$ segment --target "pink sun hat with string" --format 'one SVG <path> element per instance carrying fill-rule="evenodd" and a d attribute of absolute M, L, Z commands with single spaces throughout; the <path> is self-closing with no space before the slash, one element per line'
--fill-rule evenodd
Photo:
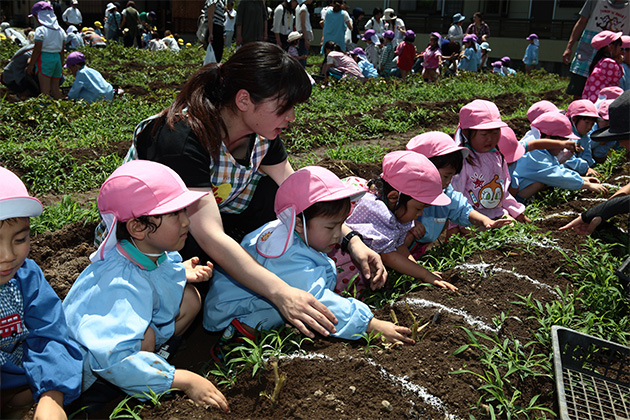
<path fill-rule="evenodd" d="M 97 250 L 90 256 L 90 260 L 94 262 L 105 258 L 107 252 L 115 247 L 117 240 L 115 232 L 118 221 L 123 223 L 133 218 L 144 216 L 155 216 L 171 213 L 185 208 L 208 194 L 207 192 L 193 191 L 188 189 L 179 175 L 167 166 L 156 162 L 143 160 L 134 160 L 123 164 L 112 173 L 103 184 L 99 192 L 97 203 L 101 215 L 107 226 L 107 235 Z"/>
<path fill-rule="evenodd" d="M 630 49 L 630 36 L 628 35 L 622 35 L 621 40 L 622 38 L 622 48 L 626 49 Z"/>
<path fill-rule="evenodd" d="M 604 30 L 595 35 L 591 40 L 591 44 L 594 49 L 598 50 L 605 47 L 609 45 L 613 42 L 622 37 L 623 33 L 621 32 L 615 32 Z"/>
<path fill-rule="evenodd" d="M 0 190 L 0 220 L 4 220 L 12 218 L 23 217 L 38 217 L 43 211 L 43 207 L 40 201 L 33 197 L 29 196 L 28 192 L 24 184 L 17 175 L 6 168 L 0 167 L 0 184 L 3 186 Z"/>
<path fill-rule="evenodd" d="M 564 138 L 577 140 L 579 137 L 573 134 L 571 123 L 565 115 L 559 112 L 548 112 L 541 115 L 532 122 L 531 126 L 537 129 L 541 134 L 545 134 L 549 136 L 556 136 Z"/>
<path fill-rule="evenodd" d="M 274 208 L 278 220 L 270 224 L 268 228 L 259 235 L 256 245 L 257 252 L 267 258 L 277 258 L 284 254 L 293 244 L 296 216 L 314 204 L 320 202 L 333 201 L 348 198 L 354 202 L 366 192 L 350 188 L 328 169 L 316 166 L 307 166 L 290 175 L 280 186 L 276 193 Z"/>
<path fill-rule="evenodd" d="M 521 143 L 518 140 L 513 130 L 509 127 L 501 127 L 501 135 L 497 146 L 499 150 L 504 157 L 508 163 L 513 163 L 520 159 L 525 153 L 525 149 Z"/>
<path fill-rule="evenodd" d="M 559 111 L 558 107 L 550 101 L 542 100 L 535 103 L 528 109 L 527 113 L 527 117 L 530 123 L 530 124 L 539 116 L 546 112 L 550 112 Z"/>
<path fill-rule="evenodd" d="M 566 111 L 566 116 L 570 118 L 570 117 L 579 116 L 596 118 L 600 117 L 594 104 L 594 103 L 589 100 L 585 99 L 579 99 L 581 100 L 576 100 L 570 103 Z"/>
<path fill-rule="evenodd" d="M 429 158 L 446 155 L 455 152 L 460 151 L 464 159 L 468 156 L 469 152 L 468 148 L 462 146 L 458 146 L 453 138 L 445 133 L 436 131 L 430 131 L 416 136 L 409 141 L 406 146 L 406 150 L 416 152 Z"/>
<path fill-rule="evenodd" d="M 489 101 L 483 100 L 474 100 L 460 109 L 459 116 L 459 128 L 464 129 L 469 129 L 486 130 L 507 127 L 507 124 L 501 120 L 500 112 L 495 104 Z"/>
<path fill-rule="evenodd" d="M 613 100 L 620 96 L 624 91 L 621 87 L 617 86 L 609 86 L 601 89 L 598 94 L 598 98 L 601 99 L 608 99 Z"/>
<path fill-rule="evenodd" d="M 450 204 L 451 200 L 443 191 L 441 177 L 438 170 L 426 156 L 412 151 L 395 151 L 387 154 L 383 159 L 381 178 L 388 183 L 399 192 L 405 194 L 422 203 L 433 205 L 442 206 Z"/>

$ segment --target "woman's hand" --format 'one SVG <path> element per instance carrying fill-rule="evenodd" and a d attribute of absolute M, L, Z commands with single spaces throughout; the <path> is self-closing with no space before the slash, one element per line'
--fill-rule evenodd
<path fill-rule="evenodd" d="M 367 247 L 357 235 L 350 240 L 348 247 L 348 252 L 353 260 L 356 264 L 365 279 L 369 280 L 371 289 L 374 290 L 383 287 L 387 279 L 387 272 L 379 254 Z"/>
<path fill-rule="evenodd" d="M 326 336 L 337 331 L 334 325 L 338 322 L 334 314 L 311 294 L 307 292 L 287 285 L 282 291 L 282 294 L 272 300 L 285 319 L 295 326 L 305 335 L 311 338 L 315 336 L 309 327 L 321 335 Z"/>
<path fill-rule="evenodd" d="M 561 231 L 572 229 L 577 233 L 583 235 L 589 235 L 602 223 L 602 218 L 598 216 L 593 218 L 590 224 L 582 220 L 581 216 L 578 217 L 566 225 L 559 228 L 560 232 Z"/>
<path fill-rule="evenodd" d="M 206 266 L 199 265 L 199 257 L 194 257 L 190 259 L 183 262 L 185 269 L 187 282 L 192 283 L 196 283 L 208 281 L 212 277 L 213 273 L 213 264 L 208 261 Z"/>

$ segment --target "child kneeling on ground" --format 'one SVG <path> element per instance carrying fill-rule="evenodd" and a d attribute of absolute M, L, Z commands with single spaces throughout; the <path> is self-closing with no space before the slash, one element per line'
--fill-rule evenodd
<path fill-rule="evenodd" d="M 43 209 L 40 201 L 29 196 L 25 186 L 17 176 L 5 168 L 0 168 L 0 254 L 0 314 L 3 332 L 0 338 L 1 394 L 0 410 L 3 418 L 22 418 L 35 402 L 38 402 L 33 418 L 54 419 L 67 419 L 63 406 L 79 397 L 81 386 L 82 359 L 80 350 L 69 340 L 67 327 L 60 299 L 46 280 L 41 270 L 33 260 L 27 258 L 30 250 L 30 217 L 40 216 Z"/>
<path fill-rule="evenodd" d="M 213 405 L 229 412 L 226 399 L 209 380 L 191 371 L 175 368 L 156 349 L 164 350 L 169 342 L 175 345 L 176 340 L 189 328 L 201 306 L 201 296 L 191 283 L 209 280 L 213 267 L 198 265 L 198 257 L 182 262 L 178 251 L 184 246 L 190 223 L 185 209 L 208 193 L 189 191 L 179 176 L 169 168 L 159 163 L 139 160 L 126 163 L 114 171 L 100 189 L 98 200 L 99 211 L 107 224 L 107 237 L 90 257 L 92 264 L 85 269 L 73 285 L 63 304 L 72 339 L 78 343 L 84 356 L 83 389 L 89 393 L 91 385 L 102 386 L 103 380 L 132 396 L 153 393 L 161 394 L 175 387 L 185 392 L 194 402 L 203 406 Z"/>
<path fill-rule="evenodd" d="M 75 80 L 68 94 L 68 98 L 76 100 L 82 99 L 89 103 L 99 100 L 103 100 L 112 101 L 114 92 L 112 85 L 105 80 L 101 74 L 97 71 L 88 67 L 85 63 L 85 56 L 80 52 L 76 51 L 69 54 L 66 60 L 64 67 L 69 68 L 75 78 Z"/>
<path fill-rule="evenodd" d="M 351 209 L 351 201 L 364 193 L 349 188 L 331 172 L 324 168 L 311 166 L 303 168 L 289 176 L 278 189 L 275 200 L 275 212 L 279 219 L 266 224 L 246 236 L 241 244 L 258 262 L 292 286 L 309 292 L 330 309 L 337 319 L 335 337 L 354 340 L 364 333 L 381 333 L 387 341 L 394 342 L 415 343 L 407 336 L 412 333 L 408 328 L 375 318 L 368 306 L 356 299 L 344 298 L 333 292 L 336 282 L 336 266 L 326 254 L 343 238 L 341 229 Z M 205 301 L 204 318 L 204 328 L 210 331 L 225 330 L 223 340 L 213 350 L 213 358 L 219 360 L 226 355 L 224 345 L 235 329 L 249 338 L 253 338 L 254 329 L 274 329 L 285 323 L 277 308 L 262 297 L 245 288 L 224 273 L 217 271 Z"/>

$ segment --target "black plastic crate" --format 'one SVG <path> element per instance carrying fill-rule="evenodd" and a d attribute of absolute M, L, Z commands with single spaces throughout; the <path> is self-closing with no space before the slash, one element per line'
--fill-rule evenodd
<path fill-rule="evenodd" d="M 560 420 L 630 420 L 630 348 L 563 327 L 553 326 L 551 330 L 554 360 L 554 367 L 560 415 Z"/>

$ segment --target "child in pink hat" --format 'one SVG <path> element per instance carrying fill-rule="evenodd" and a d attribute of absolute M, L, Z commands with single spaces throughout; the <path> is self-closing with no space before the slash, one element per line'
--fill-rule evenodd
<path fill-rule="evenodd" d="M 433 164 L 423 155 L 410 151 L 396 151 L 386 155 L 383 160 L 381 176 L 368 183 L 372 193 L 363 196 L 347 220 L 347 225 L 361 234 L 364 241 L 370 248 L 379 253 L 385 266 L 428 283 L 451 290 L 458 290 L 455 286 L 441 279 L 440 275 L 429 271 L 417 263 L 410 253 L 406 243 L 407 235 L 414 227 L 414 222 L 422 213 L 424 209 L 432 205 L 444 206 L 449 205 L 451 200 L 442 190 L 442 182 L 440 174 Z M 357 296 L 368 290 L 368 283 L 359 273 L 346 252 L 342 249 L 337 249 L 329 255 L 337 262 L 338 271 L 336 292 L 341 293 L 347 292 Z M 422 236 L 417 231 L 416 236 Z"/>
<path fill-rule="evenodd" d="M 190 223 L 185 209 L 208 193 L 189 191 L 181 178 L 173 170 L 157 162 L 138 160 L 123 164 L 110 175 L 99 190 L 98 207 L 108 227 L 107 237 L 91 257 L 92 263 L 81 274 L 73 285 L 63 304 L 72 340 L 78 344 L 84 356 L 83 388 L 87 395 L 96 392 L 103 379 L 132 396 L 164 393 L 173 388 L 183 389 L 194 402 L 203 406 L 216 406 L 227 412 L 229 408 L 225 398 L 212 383 L 202 376 L 187 370 L 177 369 L 166 361 L 196 316 L 201 306 L 201 297 L 192 283 L 207 281 L 212 274 L 212 267 L 198 265 L 198 259 L 194 258 L 183 263 L 178 251 L 184 246 Z"/>
<path fill-rule="evenodd" d="M 602 186 L 596 178 L 590 177 L 582 177 L 576 172 L 562 166 L 557 156 L 563 152 L 563 143 L 559 140 L 556 147 L 530 151 L 517 161 L 514 176 L 517 197 L 527 201 L 536 193 L 549 186 L 572 190 L 584 189 L 590 191 L 607 193 L 606 188 Z M 558 112 L 548 112 L 538 117 L 532 124 L 532 129 L 540 132 L 540 136 L 548 139 L 565 140 L 577 139 L 566 116 Z"/>
<path fill-rule="evenodd" d="M 66 414 L 62 405 L 75 401 L 81 391 L 82 358 L 79 349 L 70 339 L 60 299 L 47 281 L 38 265 L 28 257 L 30 249 L 30 218 L 39 216 L 43 210 L 42 204 L 37 199 L 30 196 L 21 180 L 9 170 L 0 167 L 0 250 L 0 317 L 3 321 L 0 342 L 2 353 L 0 382 L 2 386 L 0 406 L 3 418 L 23 418 L 37 401 L 34 418 L 51 419 L 66 419 Z"/>
<path fill-rule="evenodd" d="M 462 170 L 464 160 L 470 152 L 466 147 L 457 146 L 452 137 L 442 132 L 427 132 L 413 138 L 406 144 L 406 149 L 423 155 L 428 158 L 430 162 L 434 164 L 440 174 L 444 193 L 451 199 L 451 203 L 446 206 L 433 205 L 425 209 L 420 217 L 416 219 L 414 229 L 407 236 L 407 241 L 411 242 L 408 246 L 414 258 L 418 258 L 427 250 L 427 246 L 436 241 L 442 232 L 447 221 L 451 221 L 459 225 L 466 227 L 473 224 L 485 229 L 497 228 L 511 222 L 506 219 L 493 220 L 473 209 L 464 196 L 459 192 L 454 191 L 450 183 L 451 179 Z M 515 137 L 514 142 L 518 145 Z"/>
<path fill-rule="evenodd" d="M 575 158 L 586 162 L 586 165 L 582 162 L 572 160 L 568 165 L 571 169 L 575 169 L 583 175 L 594 176 L 598 175 L 595 171 L 589 168 L 595 165 L 592 155 L 590 144 L 590 133 L 599 116 L 597 109 L 593 102 L 584 99 L 571 102 L 567 108 L 565 115 L 570 121 L 573 129 L 573 133 L 578 137 L 577 143 L 583 150 L 577 152 Z"/>
<path fill-rule="evenodd" d="M 590 145 L 593 158 L 596 163 L 602 163 L 606 160 L 608 153 L 611 149 L 620 149 L 619 141 L 599 142 L 592 138 L 590 138 Z M 609 108 L 614 99 L 608 99 L 599 101 L 598 100 L 597 107 L 599 117 L 596 124 L 593 127 L 592 133 L 593 132 L 609 126 Z"/>
<path fill-rule="evenodd" d="M 476 100 L 461 108 L 459 115 L 459 125 L 455 135 L 456 142 L 470 150 L 470 154 L 465 160 L 462 171 L 453 177 L 452 184 L 454 190 L 462 193 L 474 209 L 492 219 L 504 217 L 522 222 L 530 222 L 524 214 L 525 206 L 517 201 L 509 192 L 510 178 L 506 159 L 497 146 L 501 137 L 501 129 L 508 126 L 502 120 L 498 109 L 494 103 L 483 100 Z"/>
<path fill-rule="evenodd" d="M 630 35 L 624 35 L 621 37 L 622 41 L 622 53 L 623 57 L 622 68 L 623 74 L 621 79 L 619 83 L 619 87 L 624 91 L 630 90 Z"/>
<path fill-rule="evenodd" d="M 311 293 L 333 313 L 337 319 L 335 337 L 356 341 L 364 333 L 381 333 L 390 342 L 414 343 L 408 336 L 412 333 L 408 328 L 375 318 L 368 306 L 354 298 L 345 298 L 333 292 L 337 277 L 337 272 L 334 262 L 325 254 L 343 240 L 342 227 L 351 209 L 351 202 L 365 193 L 350 188 L 328 170 L 320 167 L 310 166 L 296 171 L 283 182 L 277 191 L 274 208 L 278 219 L 268 223 L 245 236 L 241 244 L 258 262 L 293 286 Z M 225 330 L 220 348 L 215 348 L 213 354 L 225 357 L 229 347 L 228 340 L 235 330 L 246 336 L 253 337 L 254 329 L 275 329 L 286 323 L 277 308 L 261 296 L 245 288 L 223 272 L 217 272 L 205 301 L 203 326 L 210 331 Z"/>
<path fill-rule="evenodd" d="M 615 32 L 604 30 L 595 35 L 591 41 L 593 48 L 597 50 L 589 69 L 589 74 L 584 87 L 582 95 L 582 99 L 587 99 L 594 103 L 597 101 L 599 92 L 602 88 L 612 86 L 618 86 L 620 80 L 623 75 L 623 69 L 621 65 L 622 57 L 622 32 Z"/>
<path fill-rule="evenodd" d="M 423 57 L 422 66 L 423 67 L 422 76 L 426 82 L 432 82 L 437 81 L 439 74 L 439 70 L 442 65 L 442 55 L 439 43 L 441 38 L 440 33 L 434 32 L 430 34 L 429 43 L 425 50 L 418 55 Z"/>

